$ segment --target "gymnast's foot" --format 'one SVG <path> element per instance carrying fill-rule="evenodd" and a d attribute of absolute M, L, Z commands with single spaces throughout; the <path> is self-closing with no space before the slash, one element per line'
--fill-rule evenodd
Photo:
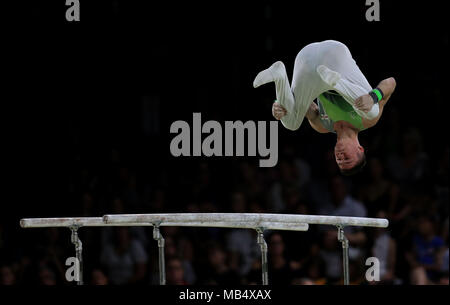
<path fill-rule="evenodd" d="M 340 73 L 334 71 L 323 65 L 319 65 L 316 70 L 323 81 L 332 87 L 335 87 L 337 83 L 340 79 L 341 77 Z"/>
<path fill-rule="evenodd" d="M 257 75 L 253 83 L 254 88 L 256 88 L 262 85 L 276 80 L 277 79 L 283 79 L 286 74 L 285 66 L 284 65 L 281 61 L 277 61 L 271 66 L 269 68 L 262 71 Z"/>

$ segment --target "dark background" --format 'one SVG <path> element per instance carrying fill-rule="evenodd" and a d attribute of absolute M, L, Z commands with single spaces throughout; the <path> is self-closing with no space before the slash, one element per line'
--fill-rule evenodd
<path fill-rule="evenodd" d="M 176 120 L 192 121 L 192 112 L 202 112 L 202 120 L 271 120 L 271 103 L 275 97 L 272 84 L 253 90 L 252 83 L 257 73 L 277 60 L 285 62 L 290 80 L 296 53 L 308 43 L 331 39 L 345 43 L 372 86 L 391 75 L 397 79 L 397 88 L 377 126 L 362 133 L 360 140 L 370 155 L 377 157 L 387 166 L 387 156 L 401 151 L 402 136 L 412 128 L 420 134 L 422 151 L 427 154 L 427 174 L 406 189 L 419 190 L 436 200 L 436 184 L 448 185 L 448 170 L 438 177 L 442 157 L 448 163 L 448 143 L 445 139 L 447 114 L 443 99 L 447 83 L 448 33 L 444 31 L 444 8 L 432 1 L 421 5 L 398 1 L 381 1 L 381 22 L 366 22 L 364 1 L 307 1 L 285 2 L 276 1 L 238 2 L 166 2 L 159 4 L 148 1 L 81 1 L 81 22 L 66 22 L 64 1 L 39 1 L 25 2 L 3 9 L 5 41 L 2 45 L 5 82 L 3 145 L 3 211 L 0 215 L 1 251 L 4 263 L 12 264 L 24 256 L 33 256 L 33 239 L 40 234 L 19 228 L 19 219 L 26 217 L 74 216 L 99 216 L 110 212 L 112 199 L 122 197 L 126 212 L 158 212 L 151 204 L 156 192 L 163 192 L 165 200 L 161 210 L 167 212 L 186 212 L 190 203 L 202 210 L 202 202 L 211 201 L 217 211 L 230 211 L 230 193 L 242 185 L 242 162 L 247 161 L 261 176 L 276 177 L 282 159 L 301 158 L 311 166 L 311 179 L 329 179 L 323 155 L 334 147 L 335 135 L 318 135 L 305 123 L 295 133 L 279 126 L 280 162 L 274 169 L 257 168 L 257 158 L 173 158 L 169 150 L 169 125 Z M 130 175 L 136 182 L 137 203 L 133 205 L 125 200 Z M 345 179 L 355 197 L 360 183 L 368 176 L 368 168 L 359 176 Z M 84 207 L 81 199 L 87 193 L 94 198 L 93 206 Z M 448 206 L 436 212 L 442 222 L 448 217 Z M 210 180 L 202 191 L 198 189 L 206 172 Z M 403 184 L 390 176 L 392 183 Z"/>

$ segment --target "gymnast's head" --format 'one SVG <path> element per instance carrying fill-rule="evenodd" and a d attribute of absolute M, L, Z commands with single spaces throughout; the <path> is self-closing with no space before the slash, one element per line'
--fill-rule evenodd
<path fill-rule="evenodd" d="M 354 175 L 362 170 L 366 163 L 366 159 L 364 149 L 359 143 L 357 137 L 355 138 L 351 138 L 339 139 L 336 143 L 334 152 L 336 161 L 341 173 L 346 176 Z"/>

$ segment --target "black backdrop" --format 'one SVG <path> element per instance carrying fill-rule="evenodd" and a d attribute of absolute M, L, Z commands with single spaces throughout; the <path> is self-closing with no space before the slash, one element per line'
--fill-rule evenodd
<path fill-rule="evenodd" d="M 68 186 L 70 173 L 87 164 L 101 171 L 111 148 L 119 147 L 128 161 L 146 174 L 146 179 L 153 180 L 152 172 L 165 167 L 189 172 L 191 160 L 173 158 L 169 151 L 169 125 L 179 119 L 190 121 L 194 112 L 202 112 L 203 119 L 230 120 L 271 120 L 270 102 L 276 97 L 272 85 L 253 90 L 252 84 L 255 74 L 277 60 L 282 60 L 290 72 L 297 52 L 308 43 L 329 39 L 339 40 L 348 45 L 354 57 L 372 85 L 389 76 L 395 76 L 398 85 L 395 96 L 390 102 L 400 112 L 405 125 L 413 125 L 423 130 L 426 145 L 432 150 L 441 142 L 435 135 L 440 136 L 446 129 L 443 105 L 447 81 L 448 33 L 444 31 L 445 11 L 440 2 L 429 1 L 420 5 L 404 1 L 381 1 L 381 22 L 365 21 L 365 1 L 241 1 L 175 2 L 81 1 L 81 22 L 66 22 L 64 1 L 33 1 L 17 3 L 3 9 L 3 70 L 6 95 L 3 100 L 3 157 L 4 192 L 2 217 L 7 233 L 18 232 L 18 219 L 28 216 L 68 215 L 76 213 Z M 311 154 L 325 146 L 332 146 L 335 138 L 331 135 L 318 137 L 304 124 L 297 133 L 280 128 L 280 141 L 290 141 L 299 146 L 302 153 Z M 149 111 L 158 122 L 156 128 L 144 129 L 142 116 Z M 215 159 L 216 166 L 226 168 L 226 161 Z M 385 128 L 382 120 L 377 128 Z M 371 137 L 370 129 L 364 136 Z M 233 178 L 224 176 L 224 181 Z"/>

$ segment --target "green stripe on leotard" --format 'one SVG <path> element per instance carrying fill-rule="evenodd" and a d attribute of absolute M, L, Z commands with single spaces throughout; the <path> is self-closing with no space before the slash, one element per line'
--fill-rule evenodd
<path fill-rule="evenodd" d="M 361 116 L 358 115 L 353 108 L 343 97 L 338 94 L 330 92 L 325 92 L 318 97 L 319 102 L 321 103 L 325 112 L 329 119 L 333 122 L 341 121 L 345 121 L 351 124 L 356 128 L 360 130 L 364 129 Z"/>

